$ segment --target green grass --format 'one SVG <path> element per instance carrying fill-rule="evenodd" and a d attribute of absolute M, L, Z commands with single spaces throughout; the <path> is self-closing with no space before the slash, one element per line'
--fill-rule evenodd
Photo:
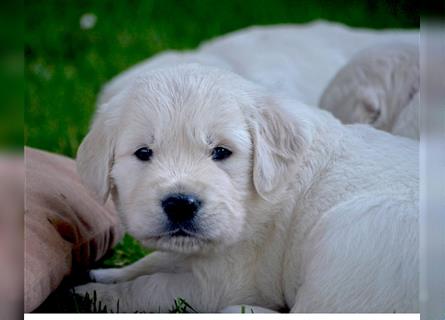
<path fill-rule="evenodd" d="M 119 299 L 116 304 L 111 306 L 102 304 L 102 302 L 98 301 L 96 291 L 93 292 L 92 297 L 87 293 L 84 297 L 76 294 L 74 289 L 68 288 L 64 288 L 58 290 L 47 299 L 35 312 L 38 313 L 120 313 Z M 184 298 L 177 297 L 177 298 L 173 300 L 171 306 L 168 311 L 170 313 L 198 313 Z M 144 313 L 146 312 L 136 310 L 132 313 Z M 245 313 L 243 308 L 241 313 Z"/>
<path fill-rule="evenodd" d="M 23 48 L 24 22 L 23 5 L 20 1 L 4 1 L 1 3 L 0 16 L 0 37 L 2 44 L 0 47 L 0 101 L 3 101 L 0 105 L 0 154 L 4 152 L 18 151 L 21 153 L 23 149 L 23 113 L 24 109 L 23 96 L 23 71 L 24 67 Z"/>
<path fill-rule="evenodd" d="M 137 62 L 167 49 L 192 49 L 204 40 L 251 25 L 263 25 L 281 23 L 302 23 L 317 19 L 324 19 L 342 22 L 352 26 L 378 28 L 418 28 L 419 24 L 417 2 L 410 0 L 331 1 L 313 0 L 294 1 L 288 0 L 132 0 L 125 1 L 82 0 L 26 0 L 25 5 L 25 120 L 24 138 L 26 145 L 51 151 L 73 157 L 89 126 L 97 94 L 103 84 L 112 77 Z M 108 257 L 101 261 L 100 266 L 123 266 L 136 260 L 148 253 L 132 237 L 126 236 Z M 98 17 L 94 28 L 87 30 L 80 29 L 79 20 L 84 13 L 92 13 Z"/>
<path fill-rule="evenodd" d="M 144 248 L 134 239 L 130 236 L 126 234 L 122 240 L 114 247 L 111 255 L 105 257 L 99 264 L 102 267 L 122 267 L 130 264 L 138 260 L 146 255 L 150 253 L 150 250 Z"/>

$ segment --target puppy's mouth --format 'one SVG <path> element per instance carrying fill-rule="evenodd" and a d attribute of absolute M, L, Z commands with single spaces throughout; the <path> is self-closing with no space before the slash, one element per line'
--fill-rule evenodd
<path fill-rule="evenodd" d="M 142 242 L 145 246 L 159 250 L 170 251 L 182 253 L 194 253 L 202 251 L 212 243 L 211 239 L 206 238 L 198 233 L 182 228 L 175 228 L 175 229 L 153 236 L 144 239 Z"/>
<path fill-rule="evenodd" d="M 186 237 L 193 237 L 194 235 L 193 233 L 183 229 L 178 229 L 168 234 L 172 237 L 181 237 L 179 236 Z"/>
<path fill-rule="evenodd" d="M 184 223 L 182 224 L 168 224 L 167 229 L 165 235 L 172 237 L 191 237 L 202 238 L 202 236 L 194 223 Z"/>

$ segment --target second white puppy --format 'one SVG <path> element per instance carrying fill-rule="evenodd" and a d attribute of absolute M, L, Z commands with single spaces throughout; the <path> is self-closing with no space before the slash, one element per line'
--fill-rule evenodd
<path fill-rule="evenodd" d="M 362 125 L 344 126 L 329 113 L 271 95 L 262 88 L 228 71 L 193 64 L 148 71 L 140 74 L 99 109 L 91 129 L 78 151 L 78 169 L 84 183 L 103 200 L 111 193 L 129 233 L 146 245 L 160 250 L 125 268 L 93 271 L 97 282 L 75 288 L 79 294 L 96 291 L 99 300 L 114 309 L 119 301 L 120 311 L 168 311 L 176 297 L 184 298 L 194 309 L 203 312 L 214 312 L 230 305 L 247 304 L 277 310 L 287 308 L 294 312 L 418 312 L 418 144 Z"/>
<path fill-rule="evenodd" d="M 341 69 L 331 81 L 320 99 L 320 107 L 330 111 L 344 123 L 367 123 L 376 128 L 415 139 L 419 139 L 419 110 L 420 106 L 419 95 L 420 80 L 419 61 L 419 51 L 418 46 L 404 43 L 392 43 L 390 44 L 378 45 L 364 50 L 355 55 L 348 64 Z"/>

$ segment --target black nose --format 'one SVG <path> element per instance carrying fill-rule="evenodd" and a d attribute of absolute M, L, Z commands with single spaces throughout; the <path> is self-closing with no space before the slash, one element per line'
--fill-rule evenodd
<path fill-rule="evenodd" d="M 174 223 L 179 223 L 191 220 L 195 215 L 199 209 L 201 205 L 201 201 L 196 197 L 192 195 L 182 194 L 179 193 L 170 195 L 162 201 L 162 207 L 164 211 L 167 215 L 170 221 Z"/>

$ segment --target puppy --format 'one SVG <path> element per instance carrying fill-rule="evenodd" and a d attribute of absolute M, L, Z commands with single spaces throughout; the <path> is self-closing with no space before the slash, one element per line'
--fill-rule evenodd
<path fill-rule="evenodd" d="M 367 123 L 376 128 L 415 139 L 419 140 L 419 111 L 420 107 L 419 96 L 420 77 L 419 66 L 419 53 L 418 46 L 404 43 L 393 43 L 371 47 L 362 51 L 337 73 L 324 92 L 320 100 L 320 107 L 330 111 L 344 123 Z"/>
<path fill-rule="evenodd" d="M 104 201 L 111 194 L 128 232 L 147 246 L 158 250 L 132 265 L 119 269 L 103 269 L 91 271 L 96 281 L 76 288 L 79 294 L 96 292 L 99 300 L 114 309 L 118 302 L 121 312 L 167 312 L 177 296 L 183 298 L 198 312 L 215 312 L 231 305 L 252 305 L 277 310 L 288 309 L 292 312 L 418 312 L 418 144 L 409 139 L 399 138 L 363 125 L 344 126 L 328 113 L 269 93 L 263 88 L 225 70 L 193 64 L 144 71 L 99 108 L 90 131 L 77 152 L 78 171 L 84 183 Z"/>

